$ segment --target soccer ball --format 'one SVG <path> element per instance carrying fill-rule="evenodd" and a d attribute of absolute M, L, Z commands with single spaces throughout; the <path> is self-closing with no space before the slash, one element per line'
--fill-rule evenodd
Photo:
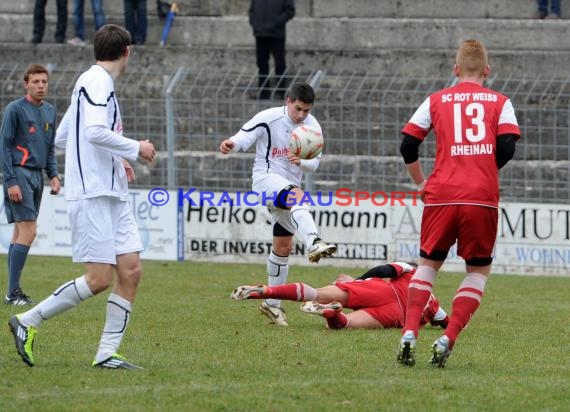
<path fill-rule="evenodd" d="M 299 126 L 291 133 L 289 149 L 291 153 L 300 159 L 312 159 L 318 156 L 322 151 L 324 147 L 324 142 L 322 134 L 319 130 L 309 126 Z"/>

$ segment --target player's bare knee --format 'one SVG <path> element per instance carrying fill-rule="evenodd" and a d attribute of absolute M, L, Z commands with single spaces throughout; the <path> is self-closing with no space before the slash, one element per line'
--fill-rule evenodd
<path fill-rule="evenodd" d="M 138 261 L 132 261 L 127 265 L 122 265 L 117 267 L 118 281 L 121 285 L 136 288 L 140 281 L 142 274 L 142 264 Z"/>
<path fill-rule="evenodd" d="M 92 270 L 88 270 L 85 276 L 86 276 L 86 280 L 90 290 L 94 295 L 98 294 L 104 291 L 109 288 L 112 284 L 113 279 L 112 270 L 110 264 L 108 268 L 89 268 Z"/>
<path fill-rule="evenodd" d="M 299 188 L 295 186 L 291 191 L 288 198 L 288 203 L 287 203 L 290 209 L 294 207 L 307 207 L 307 202 L 305 202 L 305 192 Z"/>
<path fill-rule="evenodd" d="M 283 257 L 289 256 L 290 254 L 293 243 L 293 238 L 291 234 L 287 232 L 286 234 L 282 235 L 275 235 L 275 229 L 274 232 L 274 236 L 273 240 L 272 245 L 273 250 L 276 255 Z"/>
<path fill-rule="evenodd" d="M 284 257 L 289 256 L 291 248 L 286 246 L 282 246 L 278 247 L 274 247 L 274 253 L 278 256 Z"/>
<path fill-rule="evenodd" d="M 21 244 L 28 245 L 28 246 L 32 244 L 36 236 L 37 232 L 37 226 L 35 221 L 28 221 L 24 222 L 17 222 L 17 228 L 18 226 L 17 235 L 14 242 Z"/>

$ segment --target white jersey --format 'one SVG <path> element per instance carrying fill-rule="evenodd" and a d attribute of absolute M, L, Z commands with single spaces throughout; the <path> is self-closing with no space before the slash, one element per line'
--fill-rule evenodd
<path fill-rule="evenodd" d="M 122 158 L 136 162 L 139 150 L 139 142 L 122 136 L 123 127 L 118 103 L 115 95 L 113 79 L 103 66 L 93 65 L 90 69 L 83 73 L 77 81 L 71 97 L 71 103 L 56 133 L 56 146 L 65 149 L 65 199 L 76 200 L 104 196 L 118 197 L 122 200 L 128 200 L 128 182 Z"/>
<path fill-rule="evenodd" d="M 245 124 L 240 131 L 230 138 L 236 144 L 232 151 L 245 151 L 256 142 L 256 154 L 253 167 L 253 175 L 264 173 L 275 173 L 285 178 L 300 187 L 303 171 L 312 171 L 316 170 L 320 161 L 320 156 L 310 160 L 301 160 L 301 167 L 294 165 L 288 159 L 290 137 L 293 130 L 299 126 L 306 125 L 314 127 L 321 131 L 319 123 L 310 113 L 301 124 L 294 123 L 287 114 L 287 106 L 268 109 L 260 112 Z"/>

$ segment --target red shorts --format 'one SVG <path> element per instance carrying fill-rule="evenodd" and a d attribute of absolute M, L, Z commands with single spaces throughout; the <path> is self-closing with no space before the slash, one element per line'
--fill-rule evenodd
<path fill-rule="evenodd" d="M 456 204 L 458 205 L 428 206 L 424 207 L 421 226 L 421 249 L 429 255 L 434 251 L 448 251 L 457 240 L 457 254 L 466 260 L 474 258 L 487 258 L 492 257 L 497 234 L 498 216 L 498 209 L 482 206 Z"/>
<path fill-rule="evenodd" d="M 394 289 L 390 283 L 378 278 L 371 278 L 364 280 L 358 280 L 347 282 L 335 282 L 335 286 L 348 293 L 348 298 L 346 308 L 354 310 L 363 310 L 379 322 L 381 323 L 384 328 L 399 328 L 403 327 L 406 302 L 401 302 Z"/>

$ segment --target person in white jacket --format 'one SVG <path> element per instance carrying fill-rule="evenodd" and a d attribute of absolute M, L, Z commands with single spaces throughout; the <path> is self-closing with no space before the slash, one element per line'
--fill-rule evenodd
<path fill-rule="evenodd" d="M 117 353 L 126 330 L 142 271 L 139 254 L 142 248 L 137 226 L 128 199 L 128 182 L 135 178 L 134 172 L 128 161 L 135 161 L 139 158 L 151 162 L 155 155 L 154 145 L 147 141 L 137 141 L 122 136 L 123 127 L 118 103 L 114 89 L 114 81 L 127 67 L 131 50 L 131 38 L 128 31 L 118 25 L 104 25 L 95 35 L 93 44 L 96 63 L 79 77 L 72 94 L 70 105 L 56 133 L 56 147 L 65 148 L 65 194 L 72 233 L 72 247 L 73 261 L 85 264 L 85 274 L 60 286 L 54 293 L 26 312 L 13 316 L 9 323 L 19 355 L 27 365 L 34 366 L 33 341 L 39 327 L 44 321 L 70 309 L 91 297 L 109 288 L 113 283 L 113 271 L 117 276 L 107 301 L 106 321 L 97 353 L 91 366 L 114 369 L 142 369 Z"/>

